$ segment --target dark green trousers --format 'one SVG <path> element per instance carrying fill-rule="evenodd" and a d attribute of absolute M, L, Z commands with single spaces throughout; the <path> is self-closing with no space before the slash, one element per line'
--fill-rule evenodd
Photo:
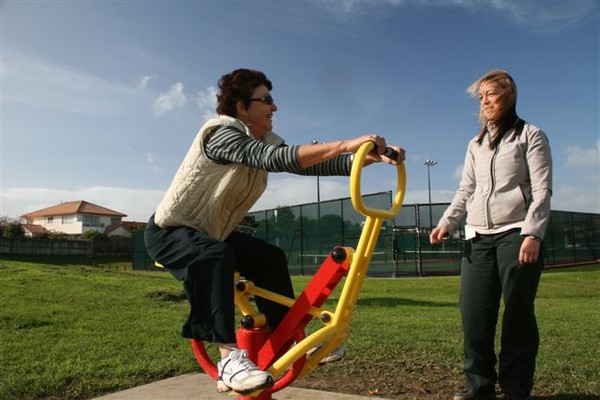
<path fill-rule="evenodd" d="M 534 302 L 543 266 L 543 256 L 542 251 L 536 264 L 520 265 L 518 261 L 519 250 L 523 240 L 520 236 L 520 230 L 516 229 L 499 234 L 487 235 L 479 235 L 467 242 L 461 269 L 460 306 L 464 336 L 464 353 L 465 359 L 464 370 L 467 386 L 479 394 L 493 393 L 497 381 L 506 395 L 517 396 L 529 395 L 532 388 L 536 358 L 539 345 L 539 334 L 534 311 Z M 501 297 L 504 301 L 499 357 L 496 359 L 495 344 L 495 336 Z M 498 360 L 498 373 L 495 371 Z"/>

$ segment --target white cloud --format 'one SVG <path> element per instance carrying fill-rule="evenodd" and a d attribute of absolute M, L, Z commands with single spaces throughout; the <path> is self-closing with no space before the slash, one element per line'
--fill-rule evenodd
<path fill-rule="evenodd" d="M 156 164 L 156 154 L 155 154 L 151 152 L 147 151 L 145 152 L 145 156 L 146 164 L 141 168 L 148 170 L 156 172 L 164 172 L 164 169 Z"/>
<path fill-rule="evenodd" d="M 567 155 L 566 164 L 567 167 L 582 167 L 593 166 L 600 167 L 600 140 L 596 141 L 596 146 L 588 149 L 583 149 L 578 146 L 568 146 L 566 150 L 566 157 Z"/>
<path fill-rule="evenodd" d="M 128 215 L 124 220 L 144 222 L 149 218 L 162 198 L 164 191 L 147 190 L 97 186 L 78 189 L 25 188 L 5 188 L 0 195 L 0 216 L 15 217 L 34 211 L 69 201 L 84 200 Z"/>
<path fill-rule="evenodd" d="M 554 190 L 551 201 L 553 210 L 583 212 L 600 213 L 600 185 L 590 185 L 585 189 L 566 186 L 559 187 Z"/>
<path fill-rule="evenodd" d="M 68 201 L 84 200 L 126 214 L 125 220 L 145 222 L 155 210 L 165 192 L 158 190 L 131 189 L 115 187 L 97 186 L 79 189 L 21 188 L 3 189 L 0 195 L 0 216 L 13 217 Z M 316 177 L 285 176 L 270 180 L 267 190 L 251 210 L 253 211 L 317 202 Z M 552 197 L 552 209 L 557 210 L 583 212 L 600 213 L 600 187 L 592 185 L 586 190 L 572 187 L 561 187 L 556 189 Z M 330 178 L 321 178 L 320 183 L 321 201 L 349 197 L 349 191 L 347 183 Z M 428 192 L 424 190 L 406 192 L 404 204 L 428 203 Z M 450 202 L 454 194 L 452 190 L 432 190 L 432 202 L 437 203 Z"/>
<path fill-rule="evenodd" d="M 489 1 L 471 0 L 420 0 L 417 5 L 421 7 L 452 7 L 468 9 L 474 13 L 486 16 L 491 13 L 497 16 L 509 19 L 516 25 L 541 33 L 549 33 L 565 29 L 591 17 L 598 6 L 597 0 L 559 1 L 493 0 Z M 389 14 L 389 8 L 396 8 L 415 5 L 415 1 L 403 0 L 390 0 L 372 1 L 350 0 L 343 1 L 337 0 L 322 0 L 321 3 L 326 10 L 339 19 L 355 22 L 355 18 L 364 17 L 367 12 L 379 12 L 383 15 Z"/>
<path fill-rule="evenodd" d="M 68 201 L 84 200 L 128 215 L 124 220 L 135 221 L 146 221 L 155 210 L 164 194 L 161 190 L 132 189 L 116 187 L 94 186 L 80 189 L 24 188 L 4 188 L 0 195 L 0 216 L 5 216 L 13 218 L 24 214 Z M 271 175 L 268 188 L 252 210 L 257 210 L 275 208 L 282 205 L 294 205 L 308 203 L 317 201 L 316 177 L 290 176 L 279 179 Z M 348 185 L 337 182 L 333 178 L 320 180 L 321 201 L 349 196 Z M 147 152 L 147 156 L 151 161 L 154 156 Z"/>
<path fill-rule="evenodd" d="M 217 103 L 216 98 L 217 94 L 217 90 L 214 86 L 210 86 L 197 93 L 196 98 L 197 103 L 203 115 L 203 118 L 206 120 L 213 118 L 217 116 L 216 109 L 216 105 Z"/>
<path fill-rule="evenodd" d="M 60 112 L 91 115 L 102 115 L 118 113 L 127 108 L 126 103 L 139 95 L 133 88 L 102 79 L 86 73 L 48 62 L 40 58 L 3 49 L 2 60 L 2 101 Z"/>
<path fill-rule="evenodd" d="M 428 190 L 415 190 L 407 193 L 404 198 L 404 204 L 428 204 L 429 200 L 429 194 Z M 449 203 L 452 199 L 456 191 L 450 190 L 436 189 L 432 189 L 431 193 L 431 197 L 432 203 Z"/>
<path fill-rule="evenodd" d="M 452 174 L 452 177 L 458 181 L 460 181 L 462 177 L 462 173 L 464 168 L 464 164 L 461 164 L 455 168 Z"/>
<path fill-rule="evenodd" d="M 252 210 L 253 211 L 275 208 L 279 206 L 289 206 L 317 202 L 317 188 L 316 177 L 305 177 L 285 174 L 285 177 L 273 179 L 274 175 L 270 176 L 268 188 Z M 321 201 L 350 197 L 348 177 L 321 177 L 319 182 L 320 188 L 320 197 Z M 429 194 L 427 190 L 414 190 L 405 193 L 404 204 L 428 203 Z M 454 190 L 432 190 L 432 203 L 450 202 L 454 195 Z M 363 194 L 370 194 L 389 190 L 394 191 L 396 182 L 391 180 L 382 185 L 387 189 L 379 189 L 371 190 L 362 188 Z"/>
<path fill-rule="evenodd" d="M 275 208 L 279 206 L 288 206 L 316 202 L 317 200 L 317 182 L 316 177 L 297 176 L 285 174 L 280 177 L 270 175 L 268 187 L 262 196 L 252 209 L 254 211 L 258 210 Z M 334 180 L 336 178 L 320 178 L 319 183 L 321 201 L 339 198 L 348 197 L 349 190 L 347 184 L 338 182 Z"/>
<path fill-rule="evenodd" d="M 148 86 L 148 85 L 152 79 L 153 80 L 157 78 L 157 75 L 155 74 L 151 75 L 146 75 L 139 78 L 137 83 L 137 87 L 140 89 L 145 90 Z"/>
<path fill-rule="evenodd" d="M 186 104 L 187 100 L 187 96 L 183 93 L 184 87 L 181 82 L 177 82 L 171 86 L 168 92 L 162 93 L 159 96 L 155 101 L 153 105 L 153 109 L 157 115 L 160 115 L 173 110 L 178 107 L 181 107 Z"/>
<path fill-rule="evenodd" d="M 557 31 L 567 28 L 589 17 L 593 10 L 598 6 L 596 0 L 584 0 L 564 2 L 556 1 L 535 2 L 533 1 L 509 0 L 497 0 L 489 2 L 485 2 L 482 4 L 489 4 L 494 10 L 506 11 L 511 18 L 519 25 L 529 28 L 542 33 Z"/>

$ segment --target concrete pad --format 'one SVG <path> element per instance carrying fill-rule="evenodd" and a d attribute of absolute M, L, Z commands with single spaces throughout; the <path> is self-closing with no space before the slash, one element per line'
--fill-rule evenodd
<path fill-rule="evenodd" d="M 95 400 L 213 400 L 232 400 L 236 397 L 225 394 L 221 394 L 216 391 L 216 383 L 209 375 L 202 373 L 190 373 L 137 387 L 96 398 Z M 356 400 L 375 399 L 386 400 L 378 396 L 360 396 L 289 387 L 272 394 L 273 400 Z"/>

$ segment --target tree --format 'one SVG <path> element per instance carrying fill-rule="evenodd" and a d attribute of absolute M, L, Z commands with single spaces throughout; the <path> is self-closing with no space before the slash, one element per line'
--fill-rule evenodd
<path fill-rule="evenodd" d="M 7 238 L 17 239 L 25 237 L 25 233 L 19 221 L 17 220 L 6 217 L 0 217 L 0 226 L 1 236 Z"/>
<path fill-rule="evenodd" d="M 83 232 L 82 237 L 87 238 L 85 239 L 93 240 L 102 235 L 97 231 L 98 230 L 93 229 L 91 230 L 90 230 Z"/>
<path fill-rule="evenodd" d="M 288 250 L 294 238 L 294 233 L 297 228 L 297 223 L 298 221 L 291 208 L 286 206 L 281 206 L 274 210 L 272 215 L 267 222 L 269 229 L 268 238 L 270 242 L 274 243 L 278 246 Z"/>

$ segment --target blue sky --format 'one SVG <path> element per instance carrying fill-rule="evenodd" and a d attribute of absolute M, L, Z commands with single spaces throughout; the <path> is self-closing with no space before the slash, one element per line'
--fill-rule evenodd
<path fill-rule="evenodd" d="M 427 158 L 439 162 L 431 170 L 432 202 L 450 202 L 458 184 L 467 142 L 478 132 L 478 102 L 465 93 L 466 86 L 492 68 L 506 69 L 515 79 L 519 88 L 518 111 L 521 117 L 543 129 L 551 140 L 554 162 L 553 209 L 600 213 L 600 2 L 596 0 L 537 1 L 477 0 L 369 1 L 53 1 L 1 0 L 0 216 L 13 217 L 65 201 L 84 200 L 127 214 L 127 220 L 145 221 L 154 211 L 200 126 L 214 111 L 215 87 L 220 76 L 240 67 L 260 69 L 274 82 L 273 96 L 278 107 L 273 127 L 290 145 L 355 137 L 367 133 L 378 133 L 407 150 L 407 192 L 404 203 L 427 203 Z M 268 189 L 253 210 L 317 201 L 316 178 L 271 173 Z M 366 194 L 395 188 L 395 170 L 379 164 L 364 171 L 362 189 Z M 344 177 L 320 178 L 321 200 L 348 197 L 348 179 Z"/>

